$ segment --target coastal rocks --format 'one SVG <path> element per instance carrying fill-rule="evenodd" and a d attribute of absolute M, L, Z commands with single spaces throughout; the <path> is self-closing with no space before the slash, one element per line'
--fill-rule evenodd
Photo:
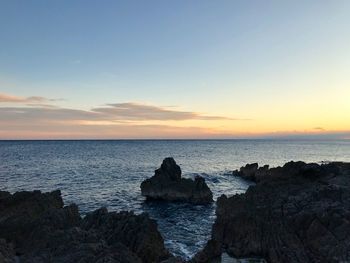
<path fill-rule="evenodd" d="M 262 166 L 264 167 L 258 167 L 258 163 L 253 163 L 251 164 L 250 164 L 245 165 L 247 166 L 241 167 L 239 171 L 237 170 L 233 171 L 233 175 L 242 177 L 243 179 L 250 180 L 255 182 L 260 181 L 262 177 L 264 177 L 269 169 L 269 166 L 267 165 Z"/>
<path fill-rule="evenodd" d="M 7 243 L 5 239 L 0 239 L 0 262 L 5 263 L 14 263 L 15 261 L 15 253 L 12 246 L 11 245 Z"/>
<path fill-rule="evenodd" d="M 170 255 L 164 246 L 164 242 L 162 237 L 158 231 L 156 222 L 148 217 L 148 215 L 144 213 L 137 216 L 132 212 L 120 212 L 118 213 L 108 212 L 106 208 L 101 208 L 87 215 L 83 220 L 82 225 L 83 229 L 88 231 L 92 230 L 97 232 L 100 238 L 106 241 L 108 245 L 114 245 L 120 243 L 128 247 L 128 248 L 145 262 L 158 262 L 163 259 L 167 259 Z"/>
<path fill-rule="evenodd" d="M 195 262 L 209 262 L 223 251 L 235 257 L 248 257 L 255 256 L 264 258 L 269 262 L 350 262 L 350 163 L 308 164 L 301 162 L 289 162 L 282 167 L 272 168 L 265 171 L 265 175 L 260 177 L 255 186 L 251 186 L 245 194 L 237 195 L 228 198 L 224 195 L 218 199 L 216 212 L 217 218 L 212 230 L 212 238 L 208 243 L 205 249 L 194 258 Z M 255 176 L 258 169 L 254 166 Z M 213 248 L 217 248 L 218 244 L 222 251 Z"/>
<path fill-rule="evenodd" d="M 12 195 L 7 192 L 0 192 L 0 238 L 10 239 L 19 244 L 24 242 L 33 230 L 39 220 L 43 220 L 50 212 L 63 207 L 63 203 L 60 191 L 54 191 L 50 193 L 42 193 L 39 191 L 28 192 L 24 191 L 22 192 L 18 192 Z"/>
<path fill-rule="evenodd" d="M 157 200 L 176 201 L 189 202 L 195 204 L 205 204 L 213 201 L 213 194 L 205 182 L 205 179 L 197 175 L 194 180 L 181 177 L 181 170 L 173 158 L 165 158 L 162 163 L 159 169 L 155 170 L 155 175 L 141 183 L 141 193 L 149 200 Z"/>
<path fill-rule="evenodd" d="M 198 252 L 189 262 L 192 263 L 205 263 L 220 262 L 220 258 L 222 254 L 222 250 L 221 243 L 212 238 L 207 243 L 204 249 Z"/>
<path fill-rule="evenodd" d="M 77 206 L 73 204 L 64 207 L 60 192 L 42 193 L 38 191 L 32 192 L 18 192 L 12 195 L 7 192 L 0 192 L 0 262 L 59 262 L 93 262 L 144 263 L 159 262 L 171 258 L 171 256 L 164 246 L 164 242 L 157 228 L 156 222 L 150 219 L 146 214 L 136 215 L 131 212 L 108 212 L 105 207 L 88 214 L 83 220 L 79 214 Z"/>

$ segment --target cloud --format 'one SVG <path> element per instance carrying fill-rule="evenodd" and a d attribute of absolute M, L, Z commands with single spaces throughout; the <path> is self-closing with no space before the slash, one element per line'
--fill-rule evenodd
<path fill-rule="evenodd" d="M 190 137 L 194 138 L 204 138 L 209 134 L 213 135 L 218 133 L 218 131 L 203 123 L 197 125 L 201 127 L 187 127 L 193 123 L 184 121 L 198 120 L 201 121 L 226 121 L 241 120 L 222 116 L 213 116 L 192 111 L 186 111 L 178 110 L 175 106 L 164 107 L 142 103 L 136 103 L 132 102 L 105 104 L 104 106 L 92 108 L 88 110 L 60 107 L 51 102 L 59 100 L 35 96 L 23 97 L 5 94 L 0 94 L 0 103 L 5 104 L 0 107 L 0 139 L 19 138 L 186 138 Z"/>
<path fill-rule="evenodd" d="M 218 116 L 208 116 L 193 112 L 179 111 L 165 109 L 160 107 L 141 104 L 129 103 L 119 103 L 117 104 L 109 104 L 112 106 L 101 108 L 94 108 L 89 111 L 85 110 L 62 108 L 44 104 L 32 104 L 28 107 L 0 107 L 0 121 L 5 121 L 9 123 L 18 123 L 16 122 L 29 123 L 35 122 L 42 123 L 48 123 L 68 121 L 79 121 L 83 123 L 91 125 L 94 124 L 98 125 L 107 122 L 107 124 L 120 123 L 126 123 L 130 122 L 135 123 L 141 123 L 147 121 L 173 121 L 196 120 L 233 120 L 229 118 Z"/>
<path fill-rule="evenodd" d="M 106 107 L 94 108 L 93 107 L 92 111 L 110 116 L 112 118 L 123 120 L 139 121 L 154 120 L 160 121 L 173 120 L 177 121 L 188 120 L 235 120 L 227 117 L 219 116 L 210 116 L 202 114 L 196 112 L 186 111 L 172 110 L 168 108 L 145 104 L 129 102 L 126 103 L 107 104 Z"/>
<path fill-rule="evenodd" d="M 315 127 L 307 131 L 285 131 L 260 133 L 238 132 L 226 128 L 230 126 L 227 122 L 248 119 L 236 119 L 224 116 L 214 116 L 192 111 L 185 111 L 179 110 L 174 106 L 159 106 L 142 103 L 129 102 L 108 104 L 88 110 L 65 108 L 57 106 L 50 102 L 58 100 L 36 96 L 22 97 L 4 94 L 0 94 L 0 104 L 5 103 L 0 109 L 0 139 L 13 139 L 48 138 L 55 139 L 63 138 L 67 139 L 90 138 L 108 139 L 127 138 L 256 138 L 279 139 L 350 139 L 350 131 L 327 131 L 321 127 Z M 7 104 L 17 104 L 11 106 Z M 204 121 L 199 123 L 194 121 Z"/>
<path fill-rule="evenodd" d="M 99 120 L 101 116 L 100 114 L 82 110 L 71 109 L 54 107 L 49 107 L 41 106 L 39 107 L 0 107 L 0 121 L 6 121 L 10 123 L 49 123 L 65 121 L 90 120 Z"/>
<path fill-rule="evenodd" d="M 121 121 L 117 121 L 108 114 L 91 111 L 61 108 L 23 107 L 0 107 L 0 139 L 100 139 L 155 138 L 205 138 L 210 134 L 215 134 L 215 131 L 208 128 L 190 127 L 179 127 L 175 125 L 168 125 L 150 124 L 142 122 L 134 122 L 130 123 Z"/>
<path fill-rule="evenodd" d="M 195 112 L 175 110 L 168 107 L 162 107 L 145 104 L 128 102 L 124 103 L 107 104 L 106 106 L 87 110 L 64 108 L 42 103 L 43 100 L 37 98 L 37 97 L 23 98 L 12 96 L 3 96 L 3 101 L 10 102 L 21 103 L 24 105 L 0 107 L 0 139 L 10 139 L 19 138 L 23 139 L 58 138 L 162 138 L 204 138 L 210 134 L 216 134 L 217 132 L 211 128 L 195 127 L 186 127 L 173 123 L 189 120 L 202 120 L 206 121 L 219 120 L 233 120 L 229 118 L 220 116 L 209 116 Z M 172 121 L 171 125 L 166 121 Z M 46 102 L 50 101 L 45 99 Z"/>
<path fill-rule="evenodd" d="M 31 104 L 44 105 L 48 106 L 48 103 L 54 102 L 65 101 L 65 99 L 63 98 L 51 99 L 40 96 L 34 96 L 26 97 L 18 96 L 2 93 L 0 93 L 0 103 L 8 103 L 25 104 L 23 105 L 28 104 L 33 105 Z"/>
<path fill-rule="evenodd" d="M 89 110 L 72 109 L 56 107 L 33 106 L 27 107 L 0 107 L 0 139 L 117 139 L 148 138 L 152 139 L 171 138 L 218 138 L 222 139 L 239 138 L 291 139 L 350 139 L 350 131 L 292 131 L 261 133 L 237 132 L 230 130 L 216 129 L 209 124 L 205 127 L 194 127 L 196 126 L 185 127 L 177 124 L 183 120 L 207 118 L 207 116 L 192 112 L 187 112 L 164 109 L 160 107 L 131 103 L 118 103 L 111 106 Z M 151 112 L 154 112 L 155 117 L 150 116 Z M 170 125 L 166 120 L 173 120 Z M 146 111 L 140 113 L 141 109 Z M 113 110 L 104 110 L 105 108 Z"/>
<path fill-rule="evenodd" d="M 24 97 L 17 96 L 0 93 L 0 103 L 40 103 L 49 101 L 49 100 L 43 97 L 38 96 Z"/>
<path fill-rule="evenodd" d="M 146 139 L 167 139 L 171 138 L 175 139 L 188 138 L 207 138 L 212 131 L 208 129 L 196 127 L 181 127 L 166 125 L 147 125 L 123 124 L 107 125 L 103 126 L 95 125 L 82 125 L 66 121 L 61 123 L 52 123 L 51 125 L 47 125 L 47 123 L 29 123 L 31 122 L 22 123 L 18 122 L 13 126 L 5 126 L 0 129 L 0 138 L 5 139 Z"/>
<path fill-rule="evenodd" d="M 0 103 L 5 103 L 20 104 L 33 107 L 27 110 L 21 109 L 22 115 L 29 115 L 34 116 L 34 114 L 41 115 L 39 117 L 50 114 L 55 115 L 54 117 L 61 117 L 67 113 L 65 112 L 75 113 L 68 117 L 74 117 L 78 113 L 83 114 L 85 119 L 89 120 L 92 115 L 94 120 L 96 115 L 103 120 L 120 121 L 171 121 L 198 120 L 240 120 L 221 116 L 213 116 L 202 114 L 197 112 L 176 110 L 172 107 L 163 107 L 147 104 L 130 102 L 106 104 L 105 106 L 93 108 L 89 111 L 59 108 L 51 104 L 51 102 L 61 101 L 64 99 L 50 99 L 38 96 L 24 97 L 0 93 Z M 20 109 L 13 107 L 2 108 L 7 114 L 11 114 L 11 108 L 14 115 Z M 50 111 L 46 108 L 55 108 Z M 46 111 L 42 111 L 44 107 Z"/>

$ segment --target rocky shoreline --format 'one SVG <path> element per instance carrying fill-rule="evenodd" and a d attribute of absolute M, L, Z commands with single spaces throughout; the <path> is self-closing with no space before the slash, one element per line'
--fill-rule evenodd
<path fill-rule="evenodd" d="M 250 164 L 232 173 L 236 176 L 255 181 L 256 185 L 250 187 L 246 193 L 229 197 L 223 195 L 217 200 L 216 219 L 212 229 L 212 235 L 206 246 L 189 262 L 220 262 L 220 257 L 224 253 L 236 258 L 253 257 L 263 258 L 268 262 L 350 262 L 350 163 L 309 164 L 301 162 L 289 162 L 282 167 L 270 168 L 266 166 L 260 167 L 256 164 Z M 183 261 L 170 254 L 165 247 L 163 239 L 157 228 L 157 223 L 146 214 L 136 215 L 132 212 L 108 212 L 106 208 L 98 209 L 81 218 L 77 205 L 64 206 L 60 191 L 45 193 L 38 191 L 12 193 L 0 191 L 0 262 L 112 262 L 147 263 L 156 262 L 171 263 Z M 151 179 L 151 186 L 140 186 L 146 198 L 151 191 L 156 192 L 156 198 L 149 196 L 149 200 L 160 199 L 171 201 L 184 201 L 192 203 L 205 203 L 212 201 L 212 193 L 205 183 L 201 182 L 199 189 L 195 180 L 190 182 L 186 192 L 181 189 L 181 180 L 190 180 L 181 178 L 181 171 L 173 159 L 167 158 Z"/>
<path fill-rule="evenodd" d="M 234 174 L 256 181 L 256 185 L 249 188 L 245 194 L 237 195 L 230 197 L 222 196 L 217 200 L 216 219 L 212 229 L 212 238 L 208 242 L 205 248 L 195 256 L 193 262 L 210 262 L 224 252 L 234 257 L 248 257 L 252 256 L 263 257 L 269 262 L 350 262 L 350 163 L 343 163 L 337 162 L 320 165 L 314 163 L 290 162 L 281 167 L 268 169 L 266 165 L 260 170 L 257 165 L 249 165 Z"/>
<path fill-rule="evenodd" d="M 0 192 L 0 262 L 78 262 L 128 262 L 133 263 L 144 262 L 148 263 L 165 261 L 173 258 L 165 247 L 163 239 L 157 228 L 157 223 L 146 214 L 136 215 L 132 212 L 108 212 L 106 208 L 102 208 L 88 214 L 84 218 L 80 217 L 77 205 L 64 206 L 60 191 L 55 191 L 48 193 L 37 191 L 31 192 L 17 192 L 13 194 L 6 192 Z"/>

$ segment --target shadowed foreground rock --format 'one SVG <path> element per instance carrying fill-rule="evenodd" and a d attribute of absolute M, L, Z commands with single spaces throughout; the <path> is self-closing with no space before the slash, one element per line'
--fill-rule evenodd
<path fill-rule="evenodd" d="M 249 173 L 252 179 L 258 182 L 255 186 L 251 186 L 245 194 L 237 195 L 228 198 L 224 195 L 218 199 L 216 212 L 217 218 L 212 230 L 212 238 L 208 243 L 204 250 L 197 254 L 193 262 L 209 262 L 224 251 L 233 256 L 240 257 L 260 256 L 265 258 L 269 262 L 350 262 L 350 163 L 331 163 L 322 165 L 299 162 L 290 162 L 281 167 L 266 169 L 256 177 L 257 165 L 248 166 Z"/>
<path fill-rule="evenodd" d="M 165 158 L 160 168 L 155 171 L 155 175 L 141 183 L 141 189 L 142 195 L 150 199 L 173 201 L 177 201 L 188 202 L 196 204 L 203 204 L 213 202 L 213 194 L 205 182 L 205 179 L 197 175 L 194 180 L 186 178 L 181 178 L 181 170 L 173 158 Z"/>
<path fill-rule="evenodd" d="M 90 213 L 83 219 L 79 215 L 77 205 L 72 205 L 64 207 L 60 192 L 43 193 L 39 191 L 29 192 L 18 192 L 12 195 L 7 192 L 0 192 L 0 262 L 15 262 L 16 257 L 20 262 L 42 263 L 47 262 L 113 262 L 124 263 L 159 262 L 171 258 L 169 252 L 165 249 L 163 240 L 157 229 L 157 224 L 145 214 L 135 215 L 131 212 L 108 212 L 106 208 L 102 208 Z"/>

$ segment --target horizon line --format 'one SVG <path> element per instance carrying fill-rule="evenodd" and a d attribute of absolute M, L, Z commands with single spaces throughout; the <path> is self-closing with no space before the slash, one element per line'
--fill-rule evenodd
<path fill-rule="evenodd" d="M 118 138 L 120 139 L 115 138 L 111 139 L 105 138 L 97 138 L 65 139 L 59 139 L 61 138 L 53 139 L 44 139 L 46 138 L 38 139 L 0 139 L 0 142 L 9 141 L 223 141 L 238 140 L 236 141 L 243 140 L 241 141 L 248 140 L 272 140 L 276 141 L 281 140 L 296 141 L 294 140 L 305 141 L 350 141 L 350 138 L 307 138 L 303 137 L 299 138 L 295 137 L 270 137 L 268 138 L 260 137 L 258 138 Z"/>

